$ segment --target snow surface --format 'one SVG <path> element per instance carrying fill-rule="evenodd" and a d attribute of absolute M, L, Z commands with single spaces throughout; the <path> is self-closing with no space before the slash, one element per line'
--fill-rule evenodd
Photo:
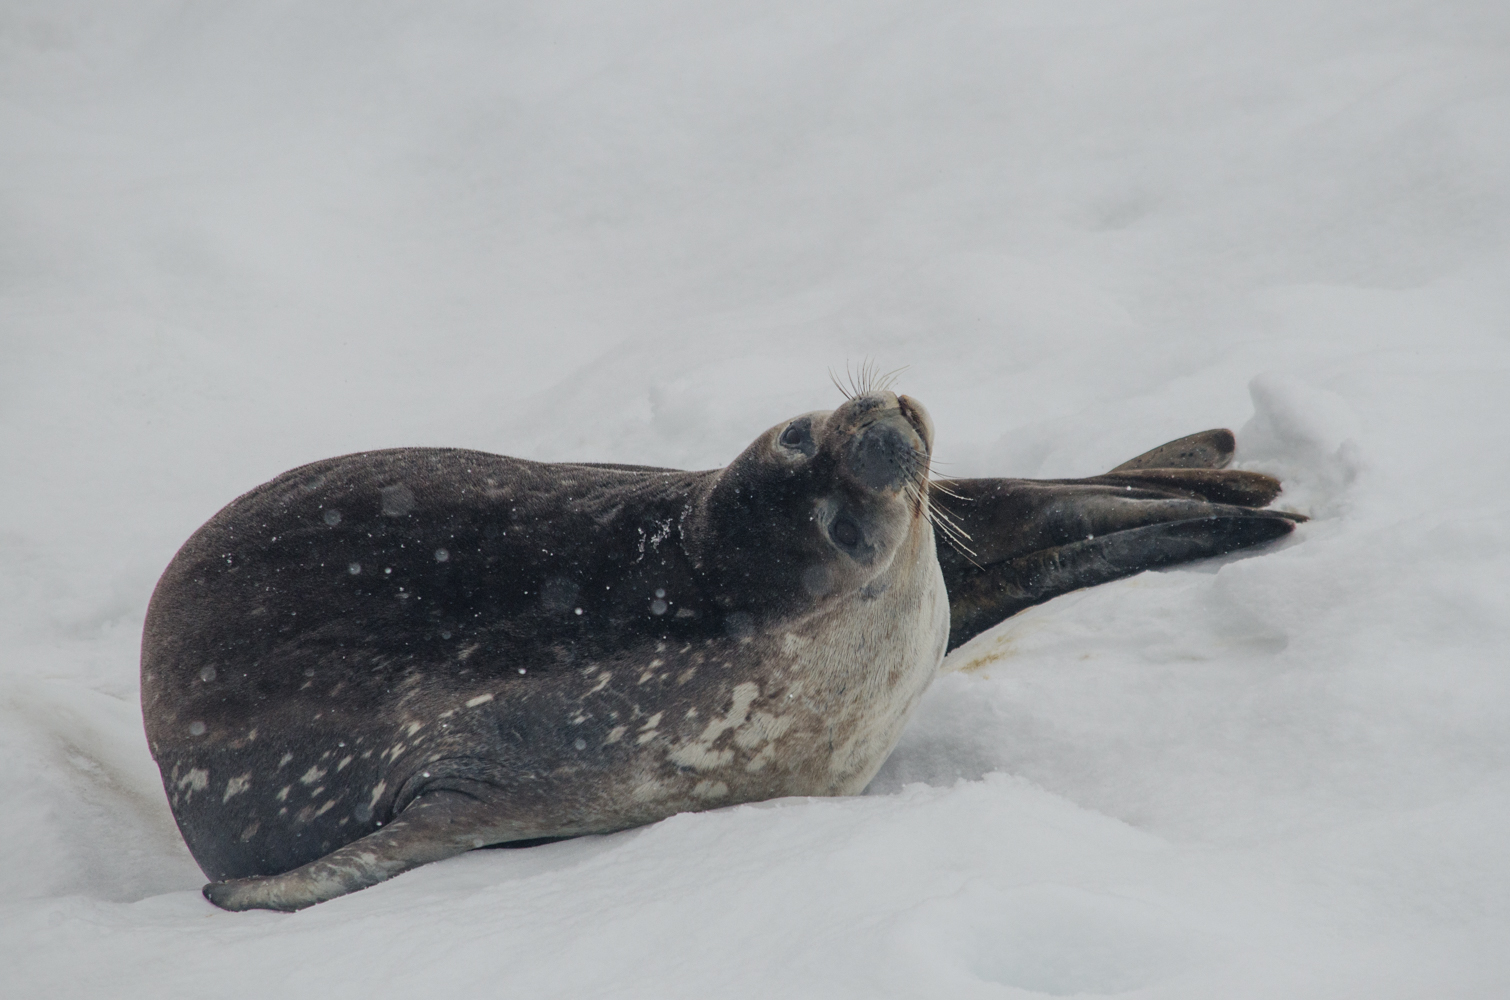
<path fill-rule="evenodd" d="M 8 997 L 1007 997 L 1120 994 L 1164 998 L 1505 997 L 1510 988 L 1510 65 L 1510 6 L 1499 0 L 1075 0 L 988 2 L 287 3 L 5 0 L 0 22 L 0 991 Z M 1239 464 L 1285 478 L 1284 504 L 1315 519 L 1269 551 L 1133 578 L 1034 608 L 957 651 L 868 795 L 848 800 L 786 800 L 681 817 L 621 835 L 463 856 L 296 915 L 215 911 L 175 830 L 140 728 L 136 647 L 150 587 L 179 544 L 222 504 L 290 466 L 342 452 L 404 444 L 469 446 L 528 457 L 716 467 L 782 417 L 835 404 L 826 371 L 865 359 L 908 368 L 899 387 L 930 406 L 950 474 L 1090 475 L 1177 435 L 1222 424 L 1239 430 Z"/>

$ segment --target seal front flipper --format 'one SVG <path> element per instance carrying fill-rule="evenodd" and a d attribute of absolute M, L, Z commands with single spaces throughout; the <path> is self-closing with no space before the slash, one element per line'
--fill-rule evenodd
<path fill-rule="evenodd" d="M 1156 568 L 1214 556 L 1270 541 L 1289 533 L 1304 516 L 1260 509 L 1280 493 L 1280 482 L 1263 474 L 1221 469 L 1231 458 L 1232 435 L 1226 431 L 1207 431 L 1160 446 L 1102 476 L 1076 480 L 975 479 L 950 481 L 931 500 L 968 538 L 965 552 L 941 542 L 937 550 L 951 604 L 950 650 L 1021 610 L 1064 593 Z M 1179 463 L 1161 467 L 1156 462 Z"/>
<path fill-rule="evenodd" d="M 408 805 L 394 822 L 323 857 L 284 874 L 208 883 L 202 890 L 206 899 L 226 910 L 264 909 L 294 911 L 380 883 L 418 866 L 450 857 L 512 837 L 499 831 L 497 806 L 460 792 L 440 791 L 425 794 Z"/>

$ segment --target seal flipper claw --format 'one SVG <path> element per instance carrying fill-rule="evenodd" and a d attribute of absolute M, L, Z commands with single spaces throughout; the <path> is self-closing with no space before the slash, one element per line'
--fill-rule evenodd
<path fill-rule="evenodd" d="M 203 896 L 220 908 L 235 911 L 263 909 L 291 912 L 377 884 L 413 868 L 508 838 L 495 831 L 497 810 L 470 796 L 451 792 L 435 792 L 414 800 L 394 822 L 321 858 L 280 875 L 213 882 L 202 887 Z"/>

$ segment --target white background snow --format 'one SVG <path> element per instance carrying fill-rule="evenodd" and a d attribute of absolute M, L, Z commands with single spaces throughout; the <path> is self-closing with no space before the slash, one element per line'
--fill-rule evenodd
<path fill-rule="evenodd" d="M 1000 2 L 279 3 L 3 0 L 0 30 L 0 993 L 7 997 L 1010 997 L 1121 994 L 1161 998 L 1503 997 L 1510 994 L 1510 9 L 1502 0 L 1015 0 Z M 136 650 L 148 594 L 178 545 L 223 503 L 290 466 L 343 452 L 399 445 L 466 445 L 526 457 L 716 467 L 784 416 L 835 404 L 826 371 L 867 359 L 907 370 L 898 386 L 931 408 L 947 473 L 1049 477 L 1093 474 L 1177 435 L 1217 425 L 1239 430 L 1239 465 L 1284 477 L 1284 504 L 1315 519 L 1264 553 L 1150 574 L 1066 597 L 1015 618 L 955 654 L 868 796 L 845 800 L 787 800 L 680 817 L 637 831 L 519 851 L 480 851 L 296 915 L 215 911 L 176 832 L 140 728 Z"/>

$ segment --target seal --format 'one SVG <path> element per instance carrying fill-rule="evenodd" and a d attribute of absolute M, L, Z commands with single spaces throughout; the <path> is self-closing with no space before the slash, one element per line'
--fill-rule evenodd
<path fill-rule="evenodd" d="M 223 908 L 296 910 L 477 847 L 620 830 L 683 812 L 781 796 L 858 794 L 878 770 L 949 649 L 1025 606 L 1120 575 L 1267 542 L 1290 531 L 1297 517 L 1261 509 L 1280 489 L 1269 477 L 1218 469 L 1231 454 L 1231 434 L 1206 431 L 1089 481 L 930 480 L 933 423 L 917 401 L 885 391 L 858 391 L 834 411 L 803 414 L 767 430 L 724 469 L 696 472 L 614 465 L 544 464 L 462 449 L 405 448 L 342 456 L 294 469 L 233 501 L 188 539 L 156 585 L 143 631 L 142 696 L 147 735 L 181 833 L 210 882 L 204 895 Z"/>

